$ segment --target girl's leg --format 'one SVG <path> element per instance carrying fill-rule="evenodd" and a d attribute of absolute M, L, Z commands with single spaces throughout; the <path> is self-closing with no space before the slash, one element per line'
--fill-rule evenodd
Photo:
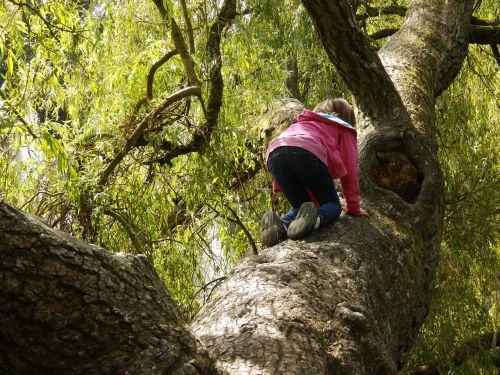
<path fill-rule="evenodd" d="M 337 219 L 341 212 L 340 202 L 334 184 L 333 179 L 326 165 L 310 152 L 301 148 L 295 147 L 280 147 L 272 152 L 268 161 L 268 168 L 273 175 L 284 194 L 292 205 L 292 210 L 283 217 L 286 220 L 295 217 L 298 210 L 302 204 L 311 200 L 306 188 L 312 193 L 320 205 L 318 212 L 320 219 L 320 228 Z"/>
<path fill-rule="evenodd" d="M 318 214 L 320 218 L 320 228 L 336 220 L 340 215 L 341 211 L 341 207 L 338 195 L 334 183 L 333 179 L 326 165 L 319 160 L 316 156 L 306 151 L 308 155 L 303 157 L 307 160 L 308 165 L 297 169 L 298 177 L 302 180 L 304 184 L 317 200 L 320 206 L 318 209 Z"/>
<path fill-rule="evenodd" d="M 305 150 L 295 147 L 279 147 L 270 154 L 267 164 L 269 170 L 273 176 L 292 207 L 291 211 L 285 215 L 286 219 L 293 219 L 302 203 L 310 200 L 304 183 L 297 174 L 297 171 L 294 154 L 295 149 L 305 151 Z"/>
<path fill-rule="evenodd" d="M 296 218 L 298 211 L 298 209 L 296 208 L 292 208 L 290 211 L 282 216 L 281 219 L 284 223 L 287 228 L 291 222 Z"/>

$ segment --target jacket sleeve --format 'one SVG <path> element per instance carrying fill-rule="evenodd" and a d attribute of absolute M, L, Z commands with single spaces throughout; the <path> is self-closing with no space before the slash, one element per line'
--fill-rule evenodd
<path fill-rule="evenodd" d="M 355 135 L 350 131 L 344 133 L 341 139 L 340 146 L 345 168 L 347 173 L 341 179 L 342 188 L 345 199 L 345 207 L 342 209 L 347 213 L 353 215 L 361 215 L 360 204 L 359 171 L 358 170 L 358 155 Z"/>
<path fill-rule="evenodd" d="M 274 180 L 273 183 L 273 189 L 272 189 L 274 193 L 280 193 L 281 191 L 281 189 L 278 184 L 276 180 Z"/>

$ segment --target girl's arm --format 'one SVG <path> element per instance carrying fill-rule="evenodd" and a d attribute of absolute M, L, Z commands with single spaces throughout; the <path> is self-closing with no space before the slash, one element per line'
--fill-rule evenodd
<path fill-rule="evenodd" d="M 345 176 L 341 177 L 341 184 L 346 204 L 343 208 L 346 213 L 358 216 L 366 216 L 366 212 L 361 209 L 360 202 L 359 174 L 358 167 L 358 155 L 355 135 L 349 131 L 346 131 L 341 138 L 339 146 L 347 173 Z"/>

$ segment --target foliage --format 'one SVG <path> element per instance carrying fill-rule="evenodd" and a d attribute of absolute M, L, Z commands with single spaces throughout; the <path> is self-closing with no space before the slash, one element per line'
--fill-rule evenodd
<path fill-rule="evenodd" d="M 204 133 L 214 62 L 209 55 L 209 30 L 222 2 L 170 1 L 156 2 L 168 7 L 165 20 L 153 1 L 78 0 L 26 1 L 0 0 L 0 192 L 6 199 L 21 208 L 43 217 L 50 225 L 95 242 L 111 250 L 147 254 L 189 320 L 236 260 L 259 248 L 257 226 L 263 211 L 269 207 L 269 177 L 263 172 L 259 152 L 258 118 L 275 100 L 295 94 L 308 108 L 327 96 L 350 96 L 320 46 L 309 19 L 298 0 L 275 1 L 251 0 L 240 3 L 235 21 L 221 32 L 222 74 L 224 85 L 223 103 L 214 130 Z M 447 215 L 443 251 L 431 313 L 409 360 L 409 366 L 435 361 L 461 373 L 478 368 L 491 369 L 491 362 L 478 360 L 479 355 L 458 366 L 452 363 L 453 352 L 463 342 L 498 325 L 498 275 L 494 273 L 498 260 L 498 149 L 498 129 L 491 125 L 498 122 L 498 69 L 484 51 L 472 50 L 459 78 L 438 103 L 437 116 L 441 146 L 440 156 L 446 180 Z M 147 98 L 147 78 L 153 64 L 177 47 L 172 39 L 172 18 L 179 25 L 201 85 L 201 99 L 195 96 L 176 101 L 148 123 L 143 136 L 129 149 L 107 179 L 103 179 L 103 173 L 121 151 L 140 122 L 171 95 L 189 85 L 182 56 L 174 55 L 155 72 L 151 98 Z M 398 27 L 402 17 L 370 10 L 392 6 L 394 1 L 359 1 L 358 18 L 365 19 L 364 31 L 371 35 L 381 29 Z M 206 145 L 167 159 L 168 153 L 181 149 L 202 130 Z M 479 11 L 490 10 L 485 18 L 492 18 L 493 0 L 483 1 Z"/>

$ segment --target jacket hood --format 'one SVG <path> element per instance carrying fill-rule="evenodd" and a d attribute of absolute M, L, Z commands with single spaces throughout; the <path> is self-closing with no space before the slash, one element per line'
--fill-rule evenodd
<path fill-rule="evenodd" d="M 347 126 L 342 123 L 347 123 L 343 120 L 337 117 L 332 115 L 335 119 L 338 119 L 338 121 L 323 116 L 315 112 L 305 109 L 297 118 L 297 122 L 310 121 L 321 122 L 329 125 L 338 126 L 345 129 L 349 129 L 351 131 L 357 136 L 357 130 L 351 126 Z"/>

